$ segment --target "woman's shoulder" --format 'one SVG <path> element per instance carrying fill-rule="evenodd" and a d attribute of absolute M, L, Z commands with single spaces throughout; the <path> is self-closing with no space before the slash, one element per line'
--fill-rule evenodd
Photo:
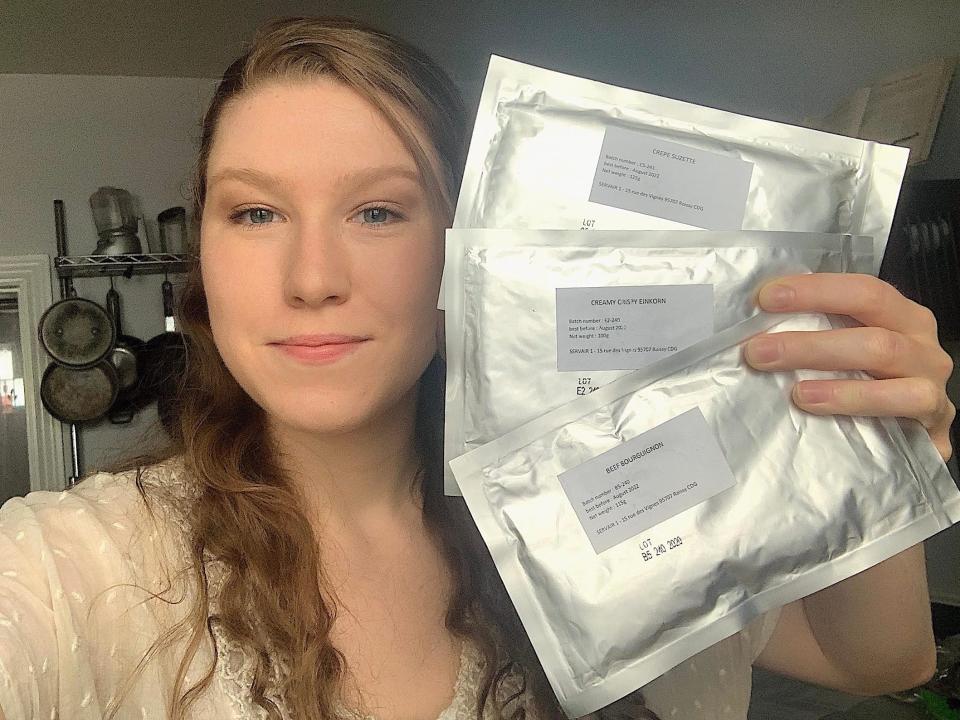
<path fill-rule="evenodd" d="M 183 522 L 185 514 L 194 501 L 197 493 L 196 484 L 192 482 L 181 456 L 174 456 L 165 460 L 117 472 L 97 472 L 85 478 L 65 493 L 79 504 L 85 504 L 92 508 L 105 508 L 111 512 L 118 511 L 136 514 L 145 511 L 178 522 Z"/>
<path fill-rule="evenodd" d="M 89 575 L 116 565 L 117 561 L 136 567 L 181 558 L 188 529 L 188 512 L 191 489 L 179 459 L 175 458 L 164 462 L 118 473 L 98 472 L 86 477 L 71 489 L 59 492 L 37 491 L 8 500 L 0 509 L 0 566 L 8 566 L 15 562 L 22 568 L 35 568 L 41 581 L 40 570 L 54 564 L 62 568 L 68 566 Z"/>
<path fill-rule="evenodd" d="M 0 705 L 9 717 L 39 717 L 36 708 L 85 707 L 102 690 L 102 700 L 120 690 L 129 669 L 136 667 L 158 635 L 180 622 L 191 605 L 193 586 L 186 528 L 180 504 L 188 498 L 181 463 L 167 462 L 125 472 L 92 474 L 66 492 L 35 492 L 7 501 L 0 510 Z M 151 678 L 145 687 L 160 687 Z M 166 673 L 163 663 L 153 673 Z"/>
<path fill-rule="evenodd" d="M 164 461 L 119 472 L 95 472 L 85 477 L 72 488 L 61 491 L 33 491 L 24 496 L 11 498 L 0 509 L 0 527 L 31 520 L 47 525 L 53 525 L 90 517 L 110 521 L 111 526 L 122 522 L 121 515 L 137 516 L 144 511 L 150 512 L 159 510 L 168 514 L 186 509 L 193 489 L 186 476 L 182 459 L 175 457 Z"/>

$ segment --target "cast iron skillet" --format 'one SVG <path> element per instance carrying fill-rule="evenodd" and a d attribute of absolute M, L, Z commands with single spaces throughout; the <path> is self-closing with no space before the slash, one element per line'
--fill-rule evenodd
<path fill-rule="evenodd" d="M 178 388 L 186 366 L 186 347 L 183 335 L 175 330 L 173 286 L 166 278 L 162 285 L 162 291 L 165 321 L 167 327 L 174 328 L 148 339 L 139 355 L 141 362 L 140 402 L 146 404 L 156 399 L 159 419 L 166 430 L 170 433 L 176 419 Z"/>

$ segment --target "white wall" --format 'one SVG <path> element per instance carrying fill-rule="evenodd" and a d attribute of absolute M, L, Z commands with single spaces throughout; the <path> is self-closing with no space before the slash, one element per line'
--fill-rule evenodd
<path fill-rule="evenodd" d="M 90 254 L 98 241 L 88 198 L 101 184 L 125 188 L 140 198 L 146 216 L 154 221 L 160 211 L 175 204 L 189 207 L 189 182 L 201 114 L 214 88 L 213 81 L 197 79 L 48 75 L 0 75 L 0 256 L 41 253 L 56 256 L 53 199 L 64 200 L 70 254 Z M 97 467 L 156 437 L 155 416 L 151 407 L 127 426 L 112 426 L 107 422 L 82 427 L 81 440 L 87 468 Z M 146 339 L 164 330 L 160 288 L 162 275 L 116 279 L 122 297 L 124 332 Z M 103 303 L 109 282 L 105 279 L 76 279 L 77 294 Z"/>

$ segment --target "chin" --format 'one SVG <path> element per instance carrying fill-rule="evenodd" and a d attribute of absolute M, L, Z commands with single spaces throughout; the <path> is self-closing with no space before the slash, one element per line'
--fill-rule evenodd
<path fill-rule="evenodd" d="M 355 389 L 352 393 L 341 395 L 324 394 L 319 396 L 293 392 L 286 395 L 273 395 L 262 404 L 273 425 L 298 432 L 321 435 L 337 435 L 349 433 L 380 423 L 386 418 L 397 415 L 399 397 L 388 397 L 375 398 L 368 395 L 360 396 Z"/>

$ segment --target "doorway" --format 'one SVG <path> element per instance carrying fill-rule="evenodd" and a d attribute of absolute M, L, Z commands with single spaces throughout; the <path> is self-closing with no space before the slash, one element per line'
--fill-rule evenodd
<path fill-rule="evenodd" d="M 0 505 L 11 497 L 26 494 L 30 489 L 30 476 L 23 374 L 23 352 L 21 341 L 18 301 L 15 295 L 0 296 Z"/>
<path fill-rule="evenodd" d="M 42 406 L 39 390 L 42 373 L 49 361 L 40 346 L 36 331 L 42 312 L 53 303 L 50 257 L 44 255 L 0 257 L 0 503 L 33 490 L 65 490 L 67 476 L 64 459 L 64 429 Z"/>

